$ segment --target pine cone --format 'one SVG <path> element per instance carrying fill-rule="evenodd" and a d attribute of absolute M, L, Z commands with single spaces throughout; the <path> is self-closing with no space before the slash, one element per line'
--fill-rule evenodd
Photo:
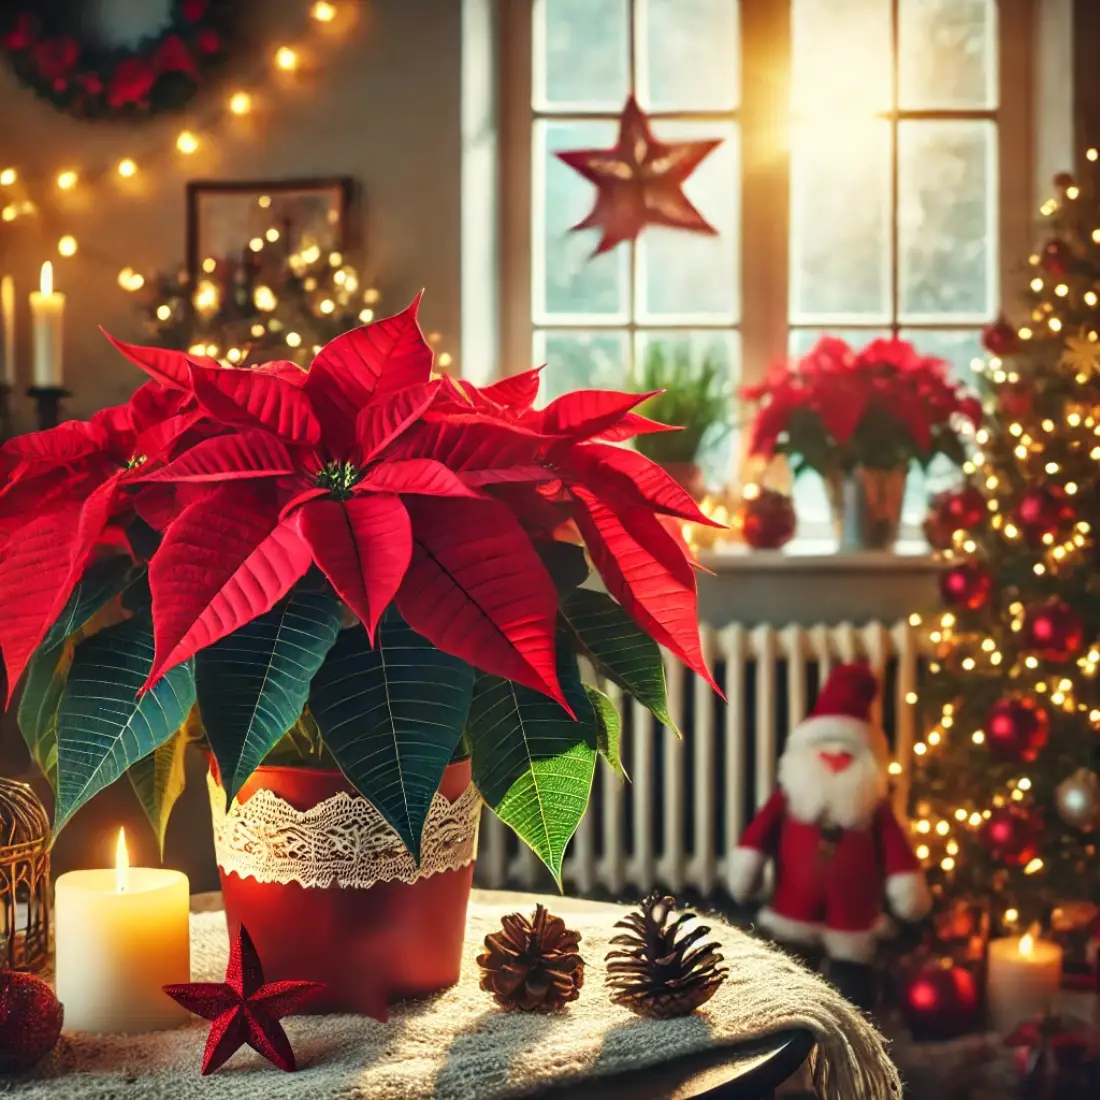
<path fill-rule="evenodd" d="M 494 999 L 505 1008 L 544 1012 L 555 1011 L 577 998 L 583 982 L 584 962 L 577 950 L 581 937 L 579 933 L 567 929 L 562 919 L 552 915 L 539 903 L 532 921 L 517 913 L 502 918 L 503 931 L 488 935 L 485 940 L 486 952 L 476 958 L 481 970 L 480 988 L 493 994 Z"/>
<path fill-rule="evenodd" d="M 711 929 L 701 924 L 679 936 L 681 927 L 697 918 L 687 911 L 671 922 L 674 899 L 654 893 L 643 901 L 641 913 L 632 912 L 615 926 L 629 930 L 609 941 L 625 949 L 607 954 L 607 983 L 612 1001 L 641 1015 L 664 1019 L 688 1014 L 708 1000 L 727 977 L 728 971 L 718 965 L 723 961 L 716 942 L 695 946 Z"/>

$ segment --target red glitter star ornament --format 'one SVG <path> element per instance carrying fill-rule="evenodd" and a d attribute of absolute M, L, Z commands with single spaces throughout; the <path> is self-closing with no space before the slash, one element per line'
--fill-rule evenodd
<path fill-rule="evenodd" d="M 280 1069 L 293 1072 L 296 1067 L 293 1051 L 278 1019 L 295 1013 L 323 987 L 322 983 L 307 981 L 280 981 L 265 984 L 260 959 L 244 926 L 232 944 L 224 983 L 190 983 L 164 986 L 164 992 L 188 1010 L 212 1022 L 201 1069 L 203 1076 L 212 1073 L 224 1064 L 242 1044 L 247 1044 Z"/>
<path fill-rule="evenodd" d="M 632 95 L 628 100 L 620 118 L 620 133 L 616 146 L 600 150 L 594 149 L 557 152 L 558 158 L 596 186 L 597 196 L 593 210 L 573 230 L 599 227 L 603 234 L 594 254 L 605 253 L 624 240 L 635 240 L 645 225 L 659 225 L 711 235 L 718 233 L 683 194 L 683 184 L 703 159 L 721 143 L 721 139 L 680 142 L 667 144 L 655 141 L 649 127 L 649 121 Z"/>

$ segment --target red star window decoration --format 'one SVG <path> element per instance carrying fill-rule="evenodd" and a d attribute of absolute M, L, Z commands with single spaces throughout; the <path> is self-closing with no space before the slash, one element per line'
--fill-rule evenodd
<path fill-rule="evenodd" d="M 324 987 L 322 983 L 307 981 L 281 981 L 265 983 L 259 956 L 245 928 L 241 926 L 237 937 L 232 943 L 224 983 L 190 983 L 164 986 L 165 993 L 190 1011 L 212 1022 L 203 1058 L 202 1075 L 208 1075 L 221 1067 L 242 1045 L 247 1044 L 283 1071 L 294 1071 L 296 1067 L 293 1050 L 279 1020 L 298 1011 Z"/>
<path fill-rule="evenodd" d="M 716 236 L 717 231 L 684 195 L 682 186 L 702 160 L 721 143 L 721 139 L 663 143 L 654 139 L 646 116 L 631 95 L 620 117 L 620 130 L 617 144 L 610 149 L 592 149 L 557 152 L 558 158 L 596 186 L 597 194 L 592 211 L 571 229 L 601 228 L 602 237 L 593 255 L 609 251 L 623 241 L 635 240 L 645 225 L 658 225 Z"/>

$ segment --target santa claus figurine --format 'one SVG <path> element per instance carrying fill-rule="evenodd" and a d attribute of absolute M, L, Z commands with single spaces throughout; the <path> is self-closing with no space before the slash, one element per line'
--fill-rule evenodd
<path fill-rule="evenodd" d="M 791 732 L 778 765 L 779 787 L 744 831 L 731 859 L 730 884 L 735 899 L 741 903 L 755 894 L 766 860 L 775 860 L 775 889 L 769 903 L 759 913 L 758 922 L 772 937 L 810 957 L 823 953 L 828 957 L 830 976 L 841 991 L 862 1007 L 871 1007 L 875 987 L 870 969 L 880 937 L 887 926 L 886 911 L 904 921 L 921 920 L 932 906 L 929 891 L 911 846 L 888 801 L 888 746 L 882 730 L 870 722 L 870 709 L 878 689 L 876 678 L 864 664 L 839 665 L 824 685 L 810 715 Z"/>

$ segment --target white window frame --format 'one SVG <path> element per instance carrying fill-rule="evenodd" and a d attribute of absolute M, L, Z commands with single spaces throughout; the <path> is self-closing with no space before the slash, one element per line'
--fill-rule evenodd
<path fill-rule="evenodd" d="M 777 156 L 777 135 L 790 124 L 789 87 L 791 55 L 790 0 L 740 0 L 742 92 L 737 115 L 741 133 L 740 321 L 729 325 L 697 325 L 687 319 L 670 318 L 656 324 L 585 319 L 582 328 L 632 332 L 636 329 L 730 328 L 740 332 L 740 385 L 761 380 L 769 365 L 786 357 L 791 328 L 789 321 L 789 247 L 790 185 L 789 156 Z M 533 108 L 533 16 L 536 0 L 501 0 L 497 10 L 500 150 L 500 346 L 502 373 L 511 374 L 530 366 L 535 328 L 533 317 L 532 252 L 532 136 L 537 113 Z M 999 191 L 995 204 L 999 226 L 996 240 L 1001 294 L 1013 291 L 1034 230 L 1036 141 L 1035 88 L 1036 0 L 998 0 L 998 102 L 995 110 L 878 112 L 877 118 L 982 118 L 996 121 Z M 962 318 L 943 324 L 905 324 L 905 329 L 966 329 L 974 323 Z M 730 112 L 694 112 L 673 117 L 730 117 Z M 896 230 L 897 175 L 894 171 L 892 224 Z M 892 282 L 897 285 L 897 248 L 892 248 Z M 891 303 L 891 321 L 896 322 L 896 292 Z M 844 325 L 882 330 L 891 325 Z M 557 317 L 552 327 L 570 328 Z M 607 118 L 606 112 L 584 117 Z"/>

